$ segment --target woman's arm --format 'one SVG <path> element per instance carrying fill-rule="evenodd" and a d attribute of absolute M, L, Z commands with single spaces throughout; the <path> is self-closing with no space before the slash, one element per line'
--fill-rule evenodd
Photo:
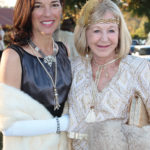
<path fill-rule="evenodd" d="M 18 88 L 20 88 L 21 82 L 21 72 L 22 74 L 21 67 L 20 58 L 18 54 L 13 50 L 9 48 L 9 49 L 4 50 L 3 54 L 2 55 L 0 67 L 0 82 L 4 83 L 11 86 Z"/>
<path fill-rule="evenodd" d="M 49 120 L 34 120 L 18 121 L 13 124 L 7 129 L 3 131 L 3 134 L 6 136 L 33 136 L 51 133 L 56 133 L 57 129 L 57 125 L 56 118 Z M 3 53 L 0 66 L 0 82 L 1 82 L 14 87 L 20 89 L 21 81 L 21 75 L 22 73 L 20 59 L 19 55 L 13 50 L 11 49 L 6 49 Z M 60 124 L 60 131 L 66 131 L 68 127 L 69 121 L 67 120 L 69 120 L 68 116 L 63 116 L 59 118 Z"/>
<path fill-rule="evenodd" d="M 61 131 L 67 131 L 69 124 L 69 116 L 67 115 L 63 115 L 63 116 L 58 118 L 59 122 L 59 124 L 56 119 L 57 118 L 55 118 L 48 120 L 32 120 L 18 121 L 16 122 L 11 126 L 7 129 L 3 131 L 2 132 L 4 136 L 35 136 L 47 134 L 53 133 L 57 133 L 59 127 L 60 132 Z"/>

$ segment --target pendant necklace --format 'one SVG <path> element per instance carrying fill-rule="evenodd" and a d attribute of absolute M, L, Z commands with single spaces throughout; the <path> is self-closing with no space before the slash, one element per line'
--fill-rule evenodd
<path fill-rule="evenodd" d="M 31 39 L 28 41 L 28 42 L 32 48 L 38 52 L 44 59 L 44 63 L 46 63 L 51 67 L 53 62 L 56 62 L 56 57 L 55 56 L 57 55 L 58 51 L 58 46 L 54 41 L 53 39 L 53 54 L 51 55 L 46 56 L 42 51 L 42 50 L 35 45 Z"/>
<path fill-rule="evenodd" d="M 94 65 L 98 66 L 98 71 L 97 69 L 96 74 L 95 83 L 98 88 L 98 85 L 102 71 L 102 69 L 106 69 L 104 68 L 109 64 L 111 64 L 119 59 L 120 58 L 115 58 L 117 59 L 114 59 L 102 65 L 97 64 L 95 61 L 93 61 Z M 105 75 L 107 78 L 109 75 L 107 71 Z"/>
<path fill-rule="evenodd" d="M 59 110 L 60 106 L 59 102 L 58 101 L 58 92 L 56 87 L 57 77 L 57 62 L 56 55 L 58 51 L 58 46 L 53 40 L 53 51 L 54 51 L 53 55 L 45 56 L 45 54 L 31 41 L 31 38 L 28 42 L 28 43 L 30 47 L 33 51 L 34 55 L 38 58 L 37 59 L 41 65 L 42 67 L 45 71 L 49 78 L 51 79 L 53 87 L 54 93 L 54 100 L 55 102 L 54 111 L 57 110 Z M 47 63 L 51 68 L 53 61 L 55 64 L 55 79 L 54 81 L 51 75 L 48 71 L 44 65 L 41 61 L 39 57 L 37 56 L 36 52 L 39 52 L 43 58 L 44 59 L 44 63 Z"/>
<path fill-rule="evenodd" d="M 91 123 L 96 121 L 96 115 L 94 110 L 95 108 L 95 103 L 96 95 L 97 93 L 95 89 L 94 91 L 95 87 L 94 89 L 94 84 L 91 84 L 93 85 L 92 90 L 93 99 L 91 104 L 89 114 L 88 112 L 87 116 L 85 120 L 87 123 Z M 96 75 L 95 82 L 93 83 L 95 83 L 97 88 L 98 88 L 98 85 L 99 81 L 102 71 L 102 70 L 105 66 L 114 62 L 118 60 L 120 58 L 115 58 L 117 59 L 113 59 L 113 60 L 106 63 L 102 65 L 100 65 L 93 61 L 94 65 L 98 66 L 98 70 L 96 71 Z M 107 74 L 106 78 L 108 76 Z"/>

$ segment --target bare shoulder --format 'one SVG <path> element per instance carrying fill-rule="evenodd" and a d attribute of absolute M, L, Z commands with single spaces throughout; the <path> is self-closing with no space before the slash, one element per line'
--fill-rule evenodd
<path fill-rule="evenodd" d="M 17 61 L 19 60 L 20 62 L 20 58 L 16 51 L 15 51 L 10 48 L 6 48 L 8 49 L 4 50 L 2 58 L 2 62 L 4 58 L 5 60 L 8 59 L 6 62 L 9 62 L 7 63 Z"/>
<path fill-rule="evenodd" d="M 0 66 L 0 82 L 2 82 L 9 85 L 13 86 L 17 88 L 19 88 L 21 83 L 21 69 L 20 56 L 16 53 L 18 52 L 16 52 L 10 48 L 9 48 L 5 50 L 4 50 L 1 61 Z"/>

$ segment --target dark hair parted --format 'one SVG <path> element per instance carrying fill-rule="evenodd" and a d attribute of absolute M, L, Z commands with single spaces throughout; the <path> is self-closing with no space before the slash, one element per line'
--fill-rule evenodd
<path fill-rule="evenodd" d="M 17 44 L 21 46 L 27 45 L 28 43 L 28 41 L 32 35 L 32 13 L 34 6 L 35 0 L 17 0 L 14 10 L 13 25 L 14 32 L 13 33 L 13 38 L 12 36 L 13 43 Z M 62 0 L 60 0 L 61 5 L 62 4 Z"/>
<path fill-rule="evenodd" d="M 28 41 L 32 34 L 32 26 L 31 15 L 34 5 L 35 0 L 17 0 L 14 10 L 13 25 L 14 30 L 13 35 L 13 42 L 22 46 L 27 44 Z"/>

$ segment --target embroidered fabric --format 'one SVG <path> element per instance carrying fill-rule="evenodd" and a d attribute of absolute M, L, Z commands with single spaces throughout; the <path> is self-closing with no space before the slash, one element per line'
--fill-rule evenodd
<path fill-rule="evenodd" d="M 74 132 L 79 133 L 86 134 L 88 125 L 85 121 L 86 116 L 89 112 L 89 110 L 93 96 L 92 95 L 93 89 L 96 93 L 95 106 L 96 122 L 99 122 L 107 120 L 116 119 L 121 119 L 123 123 L 126 123 L 128 119 L 128 115 L 129 99 L 133 95 L 135 90 L 139 92 L 142 95 L 144 104 L 145 104 L 149 115 L 150 113 L 150 96 L 148 92 L 146 92 L 150 90 L 150 63 L 146 60 L 131 56 L 127 56 L 121 60 L 118 71 L 112 79 L 104 89 L 99 93 L 97 89 L 92 78 L 92 72 L 91 67 L 90 60 L 86 60 L 79 58 L 72 61 L 72 68 L 73 80 L 71 88 L 68 99 L 69 101 L 69 107 L 70 123 L 69 132 Z M 73 148 L 76 150 L 88 150 L 88 145 L 87 140 L 73 140 Z"/>

